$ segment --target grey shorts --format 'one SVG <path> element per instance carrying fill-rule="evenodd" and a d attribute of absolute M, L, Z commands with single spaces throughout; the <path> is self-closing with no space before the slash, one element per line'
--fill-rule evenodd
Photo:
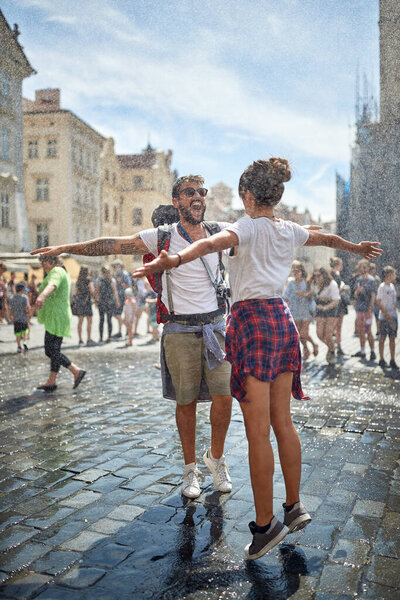
<path fill-rule="evenodd" d="M 226 360 L 214 369 L 210 370 L 204 355 L 204 344 L 203 337 L 193 333 L 171 333 L 165 335 L 163 339 L 165 359 L 176 393 L 176 402 L 180 405 L 189 405 L 199 394 L 201 381 L 204 377 L 211 395 L 231 395 L 230 388 L 230 380 L 231 366 Z M 222 349 L 224 349 L 224 339 L 221 334 L 215 333 Z"/>

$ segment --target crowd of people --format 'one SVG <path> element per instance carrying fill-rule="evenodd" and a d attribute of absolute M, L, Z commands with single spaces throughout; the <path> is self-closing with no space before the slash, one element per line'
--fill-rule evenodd
<path fill-rule="evenodd" d="M 109 343 L 113 339 L 126 338 L 125 346 L 129 347 L 137 333 L 139 319 L 144 314 L 147 319 L 147 332 L 152 335 L 147 344 L 155 344 L 159 338 L 156 316 L 156 295 L 145 278 L 133 281 L 131 277 L 123 267 L 122 261 L 116 260 L 110 265 L 104 263 L 98 276 L 91 276 L 88 265 L 82 265 L 75 285 L 75 290 L 71 297 L 72 314 L 78 316 L 77 329 L 80 345 L 93 346 L 103 343 Z M 23 281 L 16 282 L 16 273 L 12 271 L 8 275 L 5 263 L 0 263 L 0 322 L 5 321 L 14 325 L 18 353 L 27 352 L 31 317 L 38 315 L 37 299 L 39 295 L 41 282 L 34 273 L 30 278 L 25 273 Z M 95 340 L 92 336 L 93 307 L 97 308 L 99 315 L 99 333 Z M 105 319 L 107 326 L 107 336 L 103 338 Z M 86 343 L 84 339 L 84 323 L 86 319 Z M 117 326 L 117 331 L 113 335 L 113 325 Z"/>
<path fill-rule="evenodd" d="M 310 345 L 314 356 L 318 356 L 319 346 L 309 333 L 310 324 L 315 318 L 317 338 L 327 347 L 326 359 L 329 364 L 335 364 L 337 357 L 345 355 L 341 342 L 343 319 L 348 313 L 348 306 L 353 303 L 355 310 L 354 335 L 359 337 L 360 349 L 352 356 L 367 360 L 366 347 L 367 340 L 370 348 L 369 362 L 376 361 L 376 355 L 372 327 L 375 320 L 376 336 L 379 342 L 379 366 L 384 369 L 388 367 L 398 370 L 398 366 L 395 360 L 395 342 L 398 327 L 397 318 L 397 293 L 394 284 L 396 280 L 396 270 L 388 265 L 383 268 L 383 283 L 376 271 L 376 265 L 364 259 L 360 260 L 348 284 L 340 277 L 343 266 L 342 260 L 336 256 L 330 259 L 330 271 L 323 267 L 318 268 L 308 277 L 304 264 L 296 259 L 292 264 L 291 275 L 282 296 L 289 305 L 294 320 L 298 329 L 303 350 L 302 356 L 304 361 L 311 356 Z M 388 366 L 384 358 L 385 338 L 389 338 L 390 361 Z"/>

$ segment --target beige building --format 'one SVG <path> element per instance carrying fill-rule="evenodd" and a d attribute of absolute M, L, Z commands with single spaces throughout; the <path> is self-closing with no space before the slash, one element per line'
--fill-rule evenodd
<path fill-rule="evenodd" d="M 23 99 L 24 125 L 25 193 L 32 243 L 36 247 L 80 241 L 101 236 L 101 192 L 100 159 L 105 138 L 72 112 L 60 107 L 60 89 L 36 90 L 34 101 Z M 96 267 L 102 261 L 99 257 L 79 257 L 80 261 Z"/>
<path fill-rule="evenodd" d="M 172 150 L 165 152 L 153 149 L 150 144 L 139 154 L 117 156 L 120 165 L 122 206 L 121 223 L 121 235 L 131 235 L 144 229 L 152 228 L 151 216 L 154 209 L 161 204 L 171 204 L 172 187 L 177 175 L 175 171 L 171 171 Z M 131 257 L 124 256 L 123 258 L 125 266 L 129 269 L 141 261 L 141 257 L 133 257 L 133 265 Z"/>
<path fill-rule="evenodd" d="M 244 215 L 244 210 L 236 210 L 232 208 L 233 196 L 233 191 L 231 187 L 222 182 L 220 182 L 210 188 L 206 198 L 206 206 L 205 221 L 219 221 L 234 222 Z"/>
<path fill-rule="evenodd" d="M 0 251 L 9 252 L 29 251 L 31 247 L 24 194 L 23 177 L 22 122 L 22 85 L 24 78 L 28 77 L 35 72 L 26 57 L 22 47 L 18 41 L 19 32 L 17 24 L 12 31 L 0 10 L 0 148 Z"/>
<path fill-rule="evenodd" d="M 108 138 L 104 144 L 100 159 L 101 159 L 101 237 L 114 237 L 122 235 L 122 206 L 123 202 L 121 169 L 119 161 L 115 153 L 113 138 Z"/>

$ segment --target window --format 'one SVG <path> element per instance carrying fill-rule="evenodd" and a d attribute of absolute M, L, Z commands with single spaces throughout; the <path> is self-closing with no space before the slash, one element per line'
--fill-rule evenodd
<path fill-rule="evenodd" d="M 105 204 L 104 207 L 104 220 L 105 222 L 109 222 L 109 208 L 108 204 Z"/>
<path fill-rule="evenodd" d="M 78 183 L 76 183 L 76 187 L 75 198 L 77 204 L 81 203 L 80 202 L 80 184 Z"/>
<path fill-rule="evenodd" d="M 109 171 L 107 168 L 105 171 L 105 180 L 108 181 L 109 181 Z"/>
<path fill-rule="evenodd" d="M 90 204 L 93 208 L 94 206 L 94 191 L 92 188 L 90 191 Z"/>
<path fill-rule="evenodd" d="M 83 166 L 83 151 L 81 147 L 79 150 L 79 165 L 82 166 Z"/>
<path fill-rule="evenodd" d="M 71 155 L 73 164 L 75 165 L 77 160 L 77 149 L 75 144 L 72 145 Z"/>
<path fill-rule="evenodd" d="M 9 198 L 8 194 L 4 193 L 1 193 L 1 227 L 4 228 L 10 228 L 10 209 Z"/>
<path fill-rule="evenodd" d="M 133 211 L 132 224 L 135 225 L 142 225 L 143 223 L 143 212 L 141 208 L 134 208 Z"/>
<path fill-rule="evenodd" d="M 87 204 L 88 202 L 88 189 L 86 185 L 84 187 L 84 203 Z"/>
<path fill-rule="evenodd" d="M 49 245 L 49 240 L 48 225 L 46 224 L 40 224 L 39 222 L 36 226 L 36 246 L 39 247 L 45 247 Z"/>
<path fill-rule="evenodd" d="M 97 161 L 96 157 L 93 157 L 93 173 L 96 174 L 97 172 Z"/>
<path fill-rule="evenodd" d="M 47 157 L 52 158 L 57 157 L 57 140 L 48 140 L 47 143 Z"/>
<path fill-rule="evenodd" d="M 36 201 L 48 201 L 49 199 L 49 180 L 47 179 L 37 179 L 36 182 Z"/>
<path fill-rule="evenodd" d="M 8 97 L 10 94 L 10 79 L 8 73 L 2 72 L 1 75 L 0 90 L 2 95 Z"/>
<path fill-rule="evenodd" d="M 28 158 L 38 158 L 38 141 L 29 141 L 28 144 Z"/>
<path fill-rule="evenodd" d="M 113 186 L 117 185 L 116 184 L 116 175 L 117 174 L 113 173 L 112 180 Z"/>
<path fill-rule="evenodd" d="M 143 177 L 141 176 L 135 176 L 134 179 L 134 189 L 142 189 L 143 185 Z"/>
<path fill-rule="evenodd" d="M 10 160 L 10 152 L 9 141 L 10 137 L 9 132 L 6 128 L 3 127 L 1 131 L 1 158 L 4 160 Z"/>
<path fill-rule="evenodd" d="M 76 229 L 75 242 L 79 242 L 80 240 L 80 228 L 78 227 L 76 227 Z"/>
<path fill-rule="evenodd" d="M 114 225 L 117 224 L 118 220 L 118 211 L 116 206 L 114 206 L 113 211 L 113 223 Z"/>

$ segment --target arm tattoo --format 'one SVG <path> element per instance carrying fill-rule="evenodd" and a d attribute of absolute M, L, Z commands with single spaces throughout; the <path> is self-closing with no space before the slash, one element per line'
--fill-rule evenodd
<path fill-rule="evenodd" d="M 109 255 L 114 253 L 115 241 L 111 238 L 102 238 L 104 239 L 99 239 L 92 242 L 85 243 L 84 246 L 85 254 L 89 256 L 96 256 Z"/>
<path fill-rule="evenodd" d="M 140 247 L 141 240 L 135 239 L 134 239 L 127 242 L 121 243 L 121 254 L 131 254 L 135 255 L 139 254 L 143 254 L 145 253 L 142 247 Z"/>

